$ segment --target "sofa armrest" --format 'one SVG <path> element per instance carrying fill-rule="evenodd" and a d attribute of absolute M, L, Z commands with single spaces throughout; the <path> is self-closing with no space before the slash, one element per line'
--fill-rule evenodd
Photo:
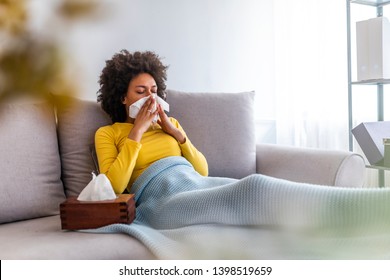
<path fill-rule="evenodd" d="M 365 163 L 363 157 L 355 153 L 344 151 L 307 148 L 269 144 L 257 144 L 256 149 L 256 172 L 262 174 L 278 178 L 299 182 L 331 186 L 356 187 L 362 187 L 364 182 L 365 168 Z"/>

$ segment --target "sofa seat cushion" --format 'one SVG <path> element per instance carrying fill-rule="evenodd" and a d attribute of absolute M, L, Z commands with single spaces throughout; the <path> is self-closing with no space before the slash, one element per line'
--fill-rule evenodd
<path fill-rule="evenodd" d="M 154 255 L 136 239 L 127 235 L 119 233 L 113 234 L 108 234 L 90 233 L 74 231 L 65 231 L 61 230 L 60 216 L 59 215 L 0 225 L 0 259 L 4 260 L 21 259 L 60 259 L 64 260 L 71 259 L 87 259 L 94 260 L 101 259 L 105 260 L 114 259 L 155 259 Z"/>
<path fill-rule="evenodd" d="M 169 90 L 167 92 L 167 101 L 170 105 L 170 110 L 169 115 L 177 119 L 183 127 L 191 141 L 205 156 L 208 162 L 210 176 L 240 178 L 247 176 L 256 172 L 256 147 L 254 113 L 254 92 L 226 93 L 205 93 L 198 92 L 194 93 Z"/>
<path fill-rule="evenodd" d="M 0 187 L 0 223 L 10 222 L 20 220 L 52 215 L 59 213 L 58 206 L 65 198 L 61 176 L 61 168 L 56 129 L 56 123 L 53 104 L 42 100 L 14 100 L 0 104 L 0 168 L 1 172 Z"/>

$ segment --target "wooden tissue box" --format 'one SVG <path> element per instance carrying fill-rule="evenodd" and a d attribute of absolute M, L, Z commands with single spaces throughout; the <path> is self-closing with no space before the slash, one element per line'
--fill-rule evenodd
<path fill-rule="evenodd" d="M 100 227 L 115 223 L 120 223 L 129 224 L 135 219 L 135 202 L 133 194 L 121 194 L 115 200 L 93 201 L 78 201 L 76 197 L 70 197 L 60 204 L 60 208 L 61 226 L 63 230 L 68 230 L 91 229 Z"/>

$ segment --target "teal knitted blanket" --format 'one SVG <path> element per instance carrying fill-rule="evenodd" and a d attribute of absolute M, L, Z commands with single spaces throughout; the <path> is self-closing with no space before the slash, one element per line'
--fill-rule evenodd
<path fill-rule="evenodd" d="M 136 218 L 131 225 L 115 224 L 91 231 L 105 233 L 119 232 L 128 234 L 138 239 L 160 259 L 386 259 L 390 258 L 390 189 L 354 189 L 297 183 L 256 174 L 240 179 L 200 176 L 183 157 L 169 157 L 154 163 L 137 179 L 133 186 L 136 202 Z"/>

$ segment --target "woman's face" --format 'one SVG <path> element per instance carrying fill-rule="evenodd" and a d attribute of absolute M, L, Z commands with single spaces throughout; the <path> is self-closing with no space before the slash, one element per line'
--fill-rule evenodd
<path fill-rule="evenodd" d="M 132 79 L 129 84 L 127 93 L 125 97 L 122 102 L 126 107 L 126 111 L 128 111 L 130 105 L 142 98 L 145 97 L 149 96 L 152 94 L 157 93 L 157 87 L 156 83 L 154 79 L 150 74 L 146 73 L 141 73 Z"/>

